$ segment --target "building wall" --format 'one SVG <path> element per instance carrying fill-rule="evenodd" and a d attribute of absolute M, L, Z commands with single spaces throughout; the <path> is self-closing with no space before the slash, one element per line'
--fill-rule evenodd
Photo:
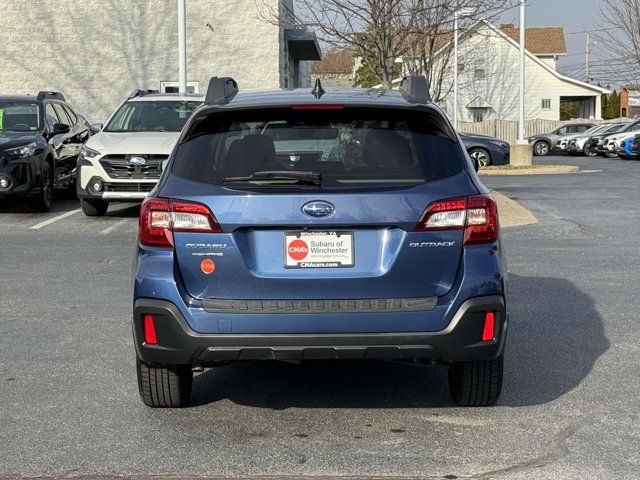
<path fill-rule="evenodd" d="M 137 88 L 159 89 L 161 81 L 178 81 L 177 38 L 177 7 L 175 1 L 163 0 L 0 0 L 0 13 L 3 23 L 0 33 L 0 94 L 26 94 L 48 89 L 61 91 L 92 122 L 104 121 L 129 92 Z M 200 92 L 205 94 L 210 76 L 232 76 L 237 80 L 242 91 L 281 88 L 284 67 L 282 33 L 279 27 L 260 19 L 257 9 L 264 2 L 252 0 L 187 0 L 187 38 L 188 81 L 198 81 Z M 269 0 L 276 8 L 279 0 Z"/>
<path fill-rule="evenodd" d="M 460 45 L 460 53 L 461 63 L 465 63 L 464 71 L 460 73 L 459 82 L 458 117 L 460 121 L 473 121 L 473 112 L 465 107 L 479 96 L 492 106 L 485 119 L 519 120 L 519 49 L 496 33 L 488 27 L 482 27 L 478 33 L 463 40 Z M 560 97 L 597 97 L 596 102 L 600 102 L 600 93 L 596 91 L 560 79 L 530 58 L 526 56 L 525 65 L 526 70 L 525 83 L 525 114 L 528 119 L 560 120 Z M 453 112 L 453 94 L 440 103 L 451 116 Z M 474 70 L 479 67 L 485 70 L 485 80 L 479 81 L 474 79 Z M 542 109 L 542 99 L 551 99 L 551 109 Z M 595 118 L 601 118 L 601 110 L 596 108 Z M 445 82 L 452 83 L 452 74 Z"/>

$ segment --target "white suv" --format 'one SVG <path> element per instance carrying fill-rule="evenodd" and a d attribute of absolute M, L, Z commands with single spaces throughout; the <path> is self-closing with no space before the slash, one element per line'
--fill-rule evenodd
<path fill-rule="evenodd" d="M 163 166 L 170 156 L 182 128 L 195 109 L 203 103 L 204 96 L 191 95 L 159 94 L 155 91 L 143 90 L 136 90 L 115 112 L 101 131 L 90 138 L 80 151 L 77 167 L 77 191 L 83 212 L 88 216 L 100 216 L 106 213 L 110 201 L 142 201 L 155 186 L 160 178 Z"/>

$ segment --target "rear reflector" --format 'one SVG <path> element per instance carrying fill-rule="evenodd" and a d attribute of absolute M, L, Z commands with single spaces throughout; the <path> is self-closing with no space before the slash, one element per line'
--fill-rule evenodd
<path fill-rule="evenodd" d="M 153 315 L 149 314 L 145 314 L 143 319 L 143 323 L 144 335 L 145 343 L 153 345 L 157 345 L 157 338 L 154 319 Z"/>
<path fill-rule="evenodd" d="M 300 104 L 298 105 L 294 105 L 290 108 L 293 110 L 343 110 L 345 105 L 337 104 Z"/>
<path fill-rule="evenodd" d="M 155 247 L 172 248 L 173 244 L 173 232 L 222 233 L 221 228 L 210 209 L 205 205 L 199 203 L 158 198 L 147 198 L 142 205 L 139 220 L 139 240 L 142 245 Z"/>
<path fill-rule="evenodd" d="M 491 341 L 495 339 L 495 316 L 494 312 L 488 311 L 485 315 L 483 331 L 482 336 L 482 341 Z"/>
<path fill-rule="evenodd" d="M 495 201 L 489 195 L 483 195 L 438 201 L 433 203 L 428 206 L 416 227 L 416 231 L 464 230 L 464 244 L 489 243 L 495 242 L 498 238 L 499 232 L 498 212 Z"/>

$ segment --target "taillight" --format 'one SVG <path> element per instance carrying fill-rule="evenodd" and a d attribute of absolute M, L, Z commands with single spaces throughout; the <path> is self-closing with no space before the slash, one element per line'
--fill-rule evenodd
<path fill-rule="evenodd" d="M 173 244 L 173 232 L 222 233 L 221 227 L 208 207 L 199 203 L 159 198 L 148 198 L 142 203 L 139 220 L 139 240 L 142 245 L 155 247 L 172 248 Z"/>
<path fill-rule="evenodd" d="M 481 195 L 434 202 L 428 206 L 415 230 L 424 231 L 464 230 L 464 244 L 492 243 L 498 239 L 499 231 L 499 225 L 497 207 L 495 202 L 490 196 Z"/>

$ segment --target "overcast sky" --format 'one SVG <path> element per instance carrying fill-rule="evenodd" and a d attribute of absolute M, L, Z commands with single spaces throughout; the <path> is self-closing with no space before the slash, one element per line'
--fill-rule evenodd
<path fill-rule="evenodd" d="M 559 71 L 584 81 L 585 73 L 585 57 L 586 37 L 585 33 L 573 33 L 602 28 L 599 24 L 599 13 L 600 7 L 604 2 L 600 0 L 528 0 L 526 24 L 531 27 L 547 27 L 558 26 L 564 28 L 567 47 L 567 56 L 562 58 L 559 63 Z M 612 86 L 617 87 L 605 67 L 597 62 L 601 62 L 603 53 L 601 45 L 594 45 L 592 49 L 591 61 L 595 63 L 592 71 L 595 84 L 599 81 L 605 86 L 610 82 Z M 515 8 L 507 12 L 500 17 L 498 23 L 519 23 L 519 9 Z"/>

